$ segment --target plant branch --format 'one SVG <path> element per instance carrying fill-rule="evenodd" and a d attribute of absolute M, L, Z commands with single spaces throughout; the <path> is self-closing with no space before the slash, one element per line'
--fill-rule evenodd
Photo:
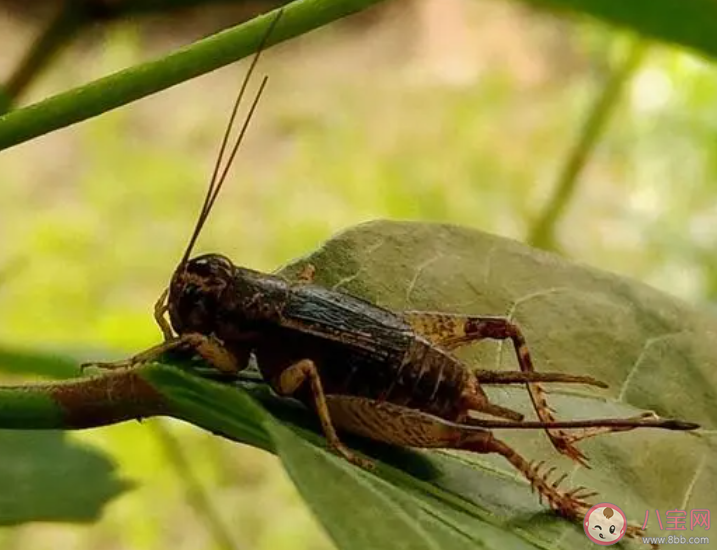
<path fill-rule="evenodd" d="M 186 372 L 179 368 L 156 364 L 151 364 L 129 369 L 120 369 L 90 377 L 14 386 L 0 386 L 0 429 L 81 429 L 109 425 L 129 420 L 160 416 L 169 416 L 189 422 L 217 434 L 238 440 L 230 434 L 242 433 L 241 441 L 263 449 L 271 450 L 270 439 L 260 425 L 265 416 L 263 409 L 241 388 L 208 380 Z M 231 425 L 227 425 L 226 418 L 231 418 Z"/>
<path fill-rule="evenodd" d="M 210 72 L 254 53 L 269 23 L 276 15 L 276 9 L 243 24 L 199 41 L 161 59 L 126 69 L 75 89 L 57 95 L 30 106 L 0 116 L 0 151 L 39 136 L 87 119 L 160 91 L 200 75 Z M 285 14 L 268 40 L 268 46 L 299 36 L 324 25 L 378 3 L 382 0 L 297 0 L 283 8 Z"/>
<path fill-rule="evenodd" d="M 99 376 L 44 383 L 0 387 L 0 429 L 80 429 L 107 425 L 131 419 L 137 419 L 169 413 L 169 407 L 162 395 L 142 378 L 140 369 L 112 372 Z"/>

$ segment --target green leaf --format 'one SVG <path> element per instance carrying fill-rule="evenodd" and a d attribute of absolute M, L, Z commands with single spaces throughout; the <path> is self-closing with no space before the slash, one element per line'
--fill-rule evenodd
<path fill-rule="evenodd" d="M 523 0 L 529 3 L 548 8 L 586 14 L 614 24 L 626 27 L 652 38 L 685 46 L 712 57 L 717 57 L 717 4 L 712 0 L 651 0 L 647 2 L 619 0 Z"/>
<path fill-rule="evenodd" d="M 108 502 L 129 488 L 130 484 L 117 478 L 113 463 L 103 454 L 70 440 L 66 433 L 54 431 L 18 431 L 0 430 L 0 487 L 0 525 L 11 525 L 35 521 L 87 522 L 97 520 Z"/>
<path fill-rule="evenodd" d="M 394 310 L 421 309 L 483 315 L 507 315 L 520 323 L 539 370 L 594 375 L 610 383 L 611 390 L 555 387 L 549 397 L 562 419 L 633 415 L 646 410 L 703 424 L 706 429 L 699 434 L 646 430 L 615 434 L 587 441 L 581 445 L 591 459 L 592 470 L 578 468 L 553 450 L 542 432 L 495 432 L 530 459 L 545 460 L 571 475 L 567 482 L 600 490 L 600 498 L 621 507 L 632 521 L 642 524 L 647 509 L 654 510 L 712 508 L 717 505 L 715 492 L 714 431 L 717 420 L 717 323 L 710 315 L 642 284 L 563 259 L 510 240 L 448 225 L 374 222 L 348 230 L 329 241 L 320 250 L 282 271 L 289 276 L 298 273 L 307 261 L 315 266 L 318 283 L 352 293 Z M 542 548 L 593 548 L 581 528 L 539 513 L 528 487 L 500 458 L 460 453 L 460 459 L 450 459 L 443 453 L 425 453 L 436 468 L 436 475 L 421 481 L 428 482 L 430 498 L 417 478 L 400 482 L 407 503 L 429 507 L 431 516 L 436 513 L 436 497 L 445 507 L 438 515 L 454 536 L 459 533 L 490 548 L 515 547 L 515 536 Z M 470 364 L 488 368 L 517 369 L 511 346 L 484 342 L 459 355 Z M 532 415 L 525 391 L 490 390 L 491 397 L 497 402 Z M 296 481 L 306 500 L 312 503 L 312 486 Z M 453 539 L 440 540 L 441 547 L 458 547 Z M 401 510 L 416 518 L 415 511 L 408 504 Z M 489 530 L 486 525 L 501 525 L 502 531 Z M 654 518 L 647 531 L 657 533 Z M 289 468 L 295 481 L 302 474 Z"/>

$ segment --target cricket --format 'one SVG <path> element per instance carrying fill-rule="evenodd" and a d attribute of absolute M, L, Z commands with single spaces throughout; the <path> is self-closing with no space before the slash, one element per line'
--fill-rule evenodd
<path fill-rule="evenodd" d="M 698 424 L 659 417 L 652 413 L 626 418 L 603 418 L 573 421 L 557 419 L 545 396 L 544 383 L 582 384 L 606 388 L 607 384 L 588 376 L 537 372 L 521 329 L 507 318 L 426 311 L 391 311 L 354 296 L 313 284 L 313 270 L 308 267 L 296 282 L 236 265 L 223 254 L 208 254 L 192 257 L 193 248 L 216 202 L 267 83 L 264 76 L 235 139 L 229 148 L 238 112 L 261 53 L 282 12 L 271 20 L 238 91 L 200 213 L 185 249 L 166 289 L 155 304 L 154 315 L 165 341 L 122 362 L 83 364 L 103 369 L 130 368 L 154 361 L 170 350 L 183 350 L 199 356 L 220 372 L 234 374 L 246 368 L 253 354 L 264 381 L 280 396 L 293 396 L 315 413 L 330 449 L 358 467 L 372 469 L 372 462 L 350 450 L 341 440 L 343 432 L 399 446 L 428 449 L 443 448 L 484 454 L 497 452 L 522 474 L 552 510 L 571 521 L 581 522 L 590 505 L 587 500 L 597 494 L 584 487 L 563 490 L 560 486 L 567 476 L 553 476 L 554 469 L 526 459 L 493 432 L 505 429 L 543 429 L 556 451 L 587 467 L 588 459 L 575 444 L 596 435 L 645 428 L 694 431 Z M 458 348 L 487 339 L 510 340 L 519 366 L 515 371 L 480 370 L 462 362 L 451 353 Z M 538 420 L 526 420 L 522 414 L 491 402 L 483 387 L 523 383 Z M 636 536 L 642 531 L 629 525 L 628 535 Z"/>

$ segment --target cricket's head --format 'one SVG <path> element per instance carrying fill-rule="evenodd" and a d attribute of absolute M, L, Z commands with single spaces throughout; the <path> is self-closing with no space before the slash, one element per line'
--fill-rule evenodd
<path fill-rule="evenodd" d="M 235 270 L 233 263 L 227 257 L 217 254 L 205 254 L 189 260 L 178 268 L 173 275 L 169 288 L 168 305 L 168 310 L 172 326 L 177 333 L 196 332 L 207 334 L 214 332 L 218 311 L 221 306 L 225 289 L 231 285 Z"/>

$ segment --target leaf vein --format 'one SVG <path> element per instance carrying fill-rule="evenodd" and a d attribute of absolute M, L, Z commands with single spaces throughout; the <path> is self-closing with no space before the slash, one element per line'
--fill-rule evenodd
<path fill-rule="evenodd" d="M 706 463 L 706 451 L 702 456 L 702 457 L 688 486 L 680 508 L 680 510 L 685 510 L 693 491 L 695 486 L 698 479 L 701 475 L 704 470 Z"/>
<path fill-rule="evenodd" d="M 443 254 L 439 251 L 432 257 L 428 259 L 422 263 L 417 267 L 413 276 L 407 287 L 405 295 L 405 301 L 410 307 L 411 301 L 411 295 L 419 278 L 426 268 L 437 261 L 443 257 Z"/>
<path fill-rule="evenodd" d="M 677 331 L 668 333 L 647 339 L 638 357 L 631 368 L 622 385 L 619 393 L 617 399 L 618 402 L 624 403 L 624 399 L 631 381 L 639 370 L 642 363 L 648 351 L 653 345 L 671 337 L 685 333 L 682 331 Z"/>

